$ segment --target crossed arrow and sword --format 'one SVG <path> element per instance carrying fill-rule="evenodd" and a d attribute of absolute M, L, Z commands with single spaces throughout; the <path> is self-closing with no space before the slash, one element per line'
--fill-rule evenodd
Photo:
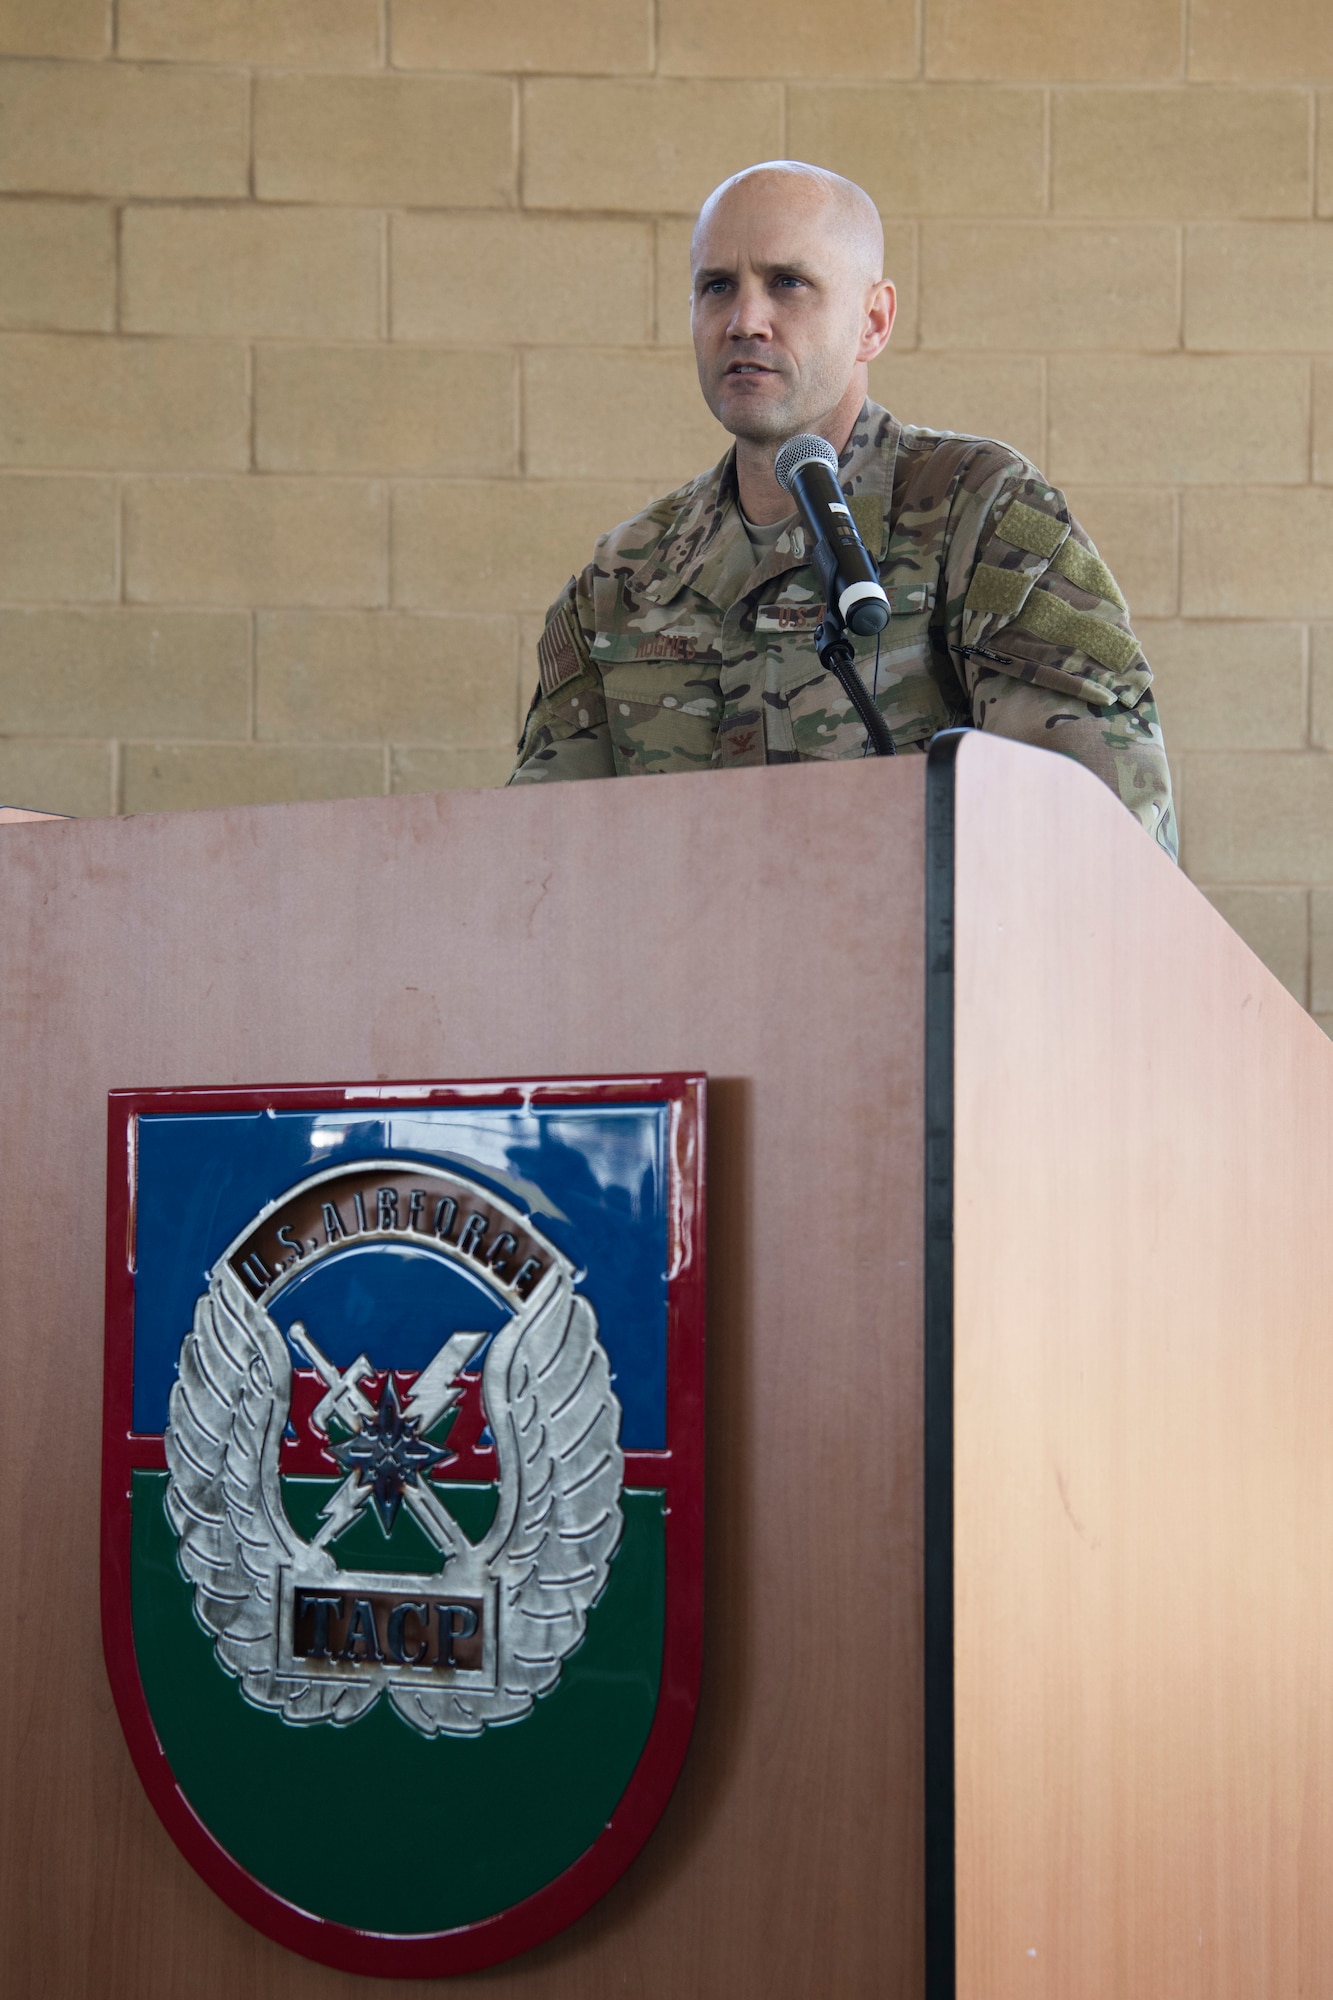
<path fill-rule="evenodd" d="M 301 1321 L 291 1323 L 289 1336 L 306 1356 L 327 1389 L 310 1416 L 313 1426 L 327 1437 L 329 1419 L 335 1416 L 352 1433 L 377 1420 L 377 1411 L 360 1386 L 377 1372 L 363 1353 L 343 1372 L 324 1356 Z M 463 1394 L 454 1379 L 488 1337 L 485 1332 L 455 1331 L 419 1376 L 402 1410 L 404 1420 L 414 1423 L 418 1437 L 427 1433 Z M 412 1477 L 402 1482 L 401 1498 L 443 1555 L 456 1555 L 462 1546 L 461 1530 L 424 1481 Z M 373 1490 L 354 1469 L 320 1512 L 325 1524 L 312 1539 L 312 1547 L 321 1547 L 343 1532 L 369 1502 Z"/>

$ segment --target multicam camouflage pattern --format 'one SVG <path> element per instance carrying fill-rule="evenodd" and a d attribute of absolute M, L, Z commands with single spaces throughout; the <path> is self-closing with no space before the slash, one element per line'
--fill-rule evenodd
<path fill-rule="evenodd" d="M 856 641 L 857 657 L 900 751 L 923 750 L 937 730 L 967 724 L 1076 757 L 1107 783 L 1174 859 L 1177 843 L 1169 774 L 1147 666 L 1114 580 L 1060 494 L 1012 447 L 990 440 L 906 426 L 868 402 L 840 459 L 840 479 L 865 544 L 878 563 L 892 613 L 880 640 Z M 820 668 L 813 642 L 823 597 L 795 522 L 757 564 L 737 504 L 733 455 L 598 541 L 592 562 L 552 606 L 539 648 L 540 684 L 530 710 L 511 784 L 862 756 L 866 736 L 836 682 Z"/>

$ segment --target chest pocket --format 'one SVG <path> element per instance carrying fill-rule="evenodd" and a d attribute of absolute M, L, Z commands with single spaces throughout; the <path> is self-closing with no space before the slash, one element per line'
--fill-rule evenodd
<path fill-rule="evenodd" d="M 717 666 L 666 658 L 658 660 L 644 659 L 601 666 L 607 719 L 617 775 L 648 775 L 709 768 L 713 761 L 722 705 Z"/>

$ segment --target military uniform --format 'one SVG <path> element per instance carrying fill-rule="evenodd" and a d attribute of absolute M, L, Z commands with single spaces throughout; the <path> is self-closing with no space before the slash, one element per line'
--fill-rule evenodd
<path fill-rule="evenodd" d="M 1147 666 L 1116 583 L 1059 493 L 1015 450 L 995 441 L 907 426 L 868 402 L 840 459 L 840 481 L 866 547 L 877 562 L 892 614 L 879 640 L 856 641 L 858 664 L 902 752 L 923 750 L 937 730 L 967 724 L 1074 756 L 1104 780 L 1174 858 L 1176 835 L 1169 774 Z M 511 784 L 860 757 L 865 751 L 865 729 L 813 649 L 824 600 L 796 524 L 757 556 L 738 506 L 733 450 L 715 467 L 598 540 L 592 562 L 553 604 L 538 649 L 540 676 Z"/>

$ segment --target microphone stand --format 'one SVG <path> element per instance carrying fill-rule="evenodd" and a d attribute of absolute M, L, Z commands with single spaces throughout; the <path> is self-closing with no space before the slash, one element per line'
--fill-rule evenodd
<path fill-rule="evenodd" d="M 865 727 L 875 754 L 880 757 L 897 755 L 897 751 L 887 724 L 865 685 L 855 664 L 855 653 L 842 618 L 833 602 L 829 601 L 814 637 L 815 648 L 822 667 L 837 679 Z"/>

